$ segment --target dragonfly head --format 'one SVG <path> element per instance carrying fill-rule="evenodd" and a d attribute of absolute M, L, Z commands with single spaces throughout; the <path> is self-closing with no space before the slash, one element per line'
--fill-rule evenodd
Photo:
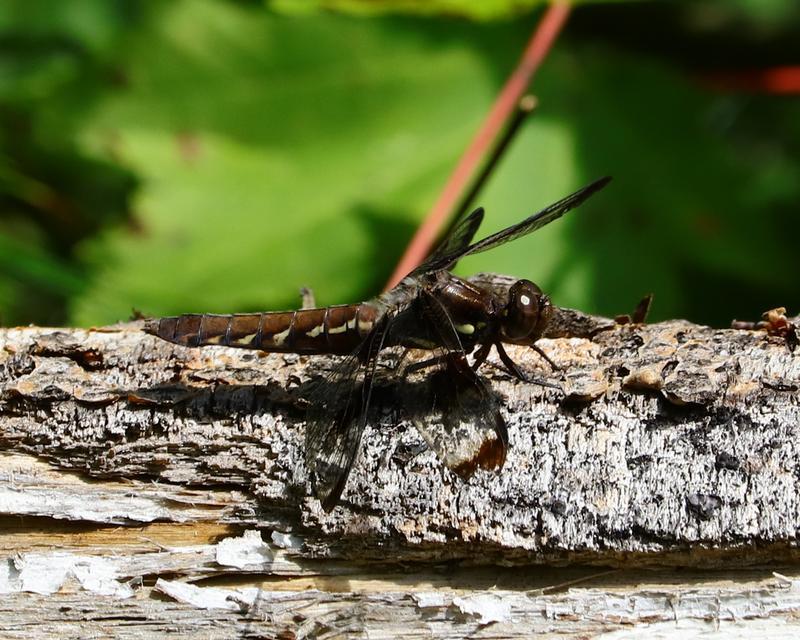
<path fill-rule="evenodd" d="M 525 345 L 532 345 L 541 335 L 550 320 L 552 313 L 552 308 L 550 300 L 537 285 L 530 281 L 522 279 L 515 282 L 509 289 L 508 301 L 500 316 L 500 337 L 503 342 Z"/>

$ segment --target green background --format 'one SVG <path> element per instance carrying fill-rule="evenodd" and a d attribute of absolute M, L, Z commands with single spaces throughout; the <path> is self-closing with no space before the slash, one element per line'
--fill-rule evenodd
<path fill-rule="evenodd" d="M 543 10 L 540 2 L 443 0 L 433 2 L 357 0 L 248 2 L 230 0 L 33 2 L 26 0 L 0 4 L 0 323 L 97 325 L 127 319 L 134 308 L 150 316 L 194 311 L 241 312 L 296 307 L 299 286 L 312 286 L 321 305 L 362 300 L 378 293 L 515 64 Z M 532 85 L 541 106 L 522 129 L 476 202 L 488 210 L 481 236 L 512 223 L 598 177 L 611 174 L 615 181 L 580 210 L 526 239 L 463 261 L 457 272 L 494 271 L 533 279 L 559 304 L 612 315 L 631 311 L 642 294 L 655 293 L 653 320 L 679 316 L 724 327 L 732 318 L 757 319 L 762 311 L 781 304 L 798 313 L 797 255 L 800 203 L 800 96 L 719 85 L 712 80 L 718 73 L 741 73 L 800 63 L 800 5 L 790 0 L 580 3 Z"/>

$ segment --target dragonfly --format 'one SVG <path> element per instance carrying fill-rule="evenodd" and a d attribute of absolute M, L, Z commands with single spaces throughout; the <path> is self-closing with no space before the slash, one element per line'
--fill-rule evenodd
<path fill-rule="evenodd" d="M 317 496 L 326 512 L 338 505 L 367 425 L 382 353 L 393 347 L 426 352 L 428 357 L 392 368 L 398 404 L 410 409 L 411 421 L 444 464 L 461 477 L 468 478 L 476 469 L 499 470 L 504 464 L 510 438 L 496 398 L 478 371 L 494 347 L 504 368 L 515 378 L 528 379 L 506 351 L 504 345 L 531 346 L 555 368 L 536 343 L 546 332 L 554 311 L 549 297 L 533 282 L 523 278 L 501 287 L 483 285 L 455 275 L 451 271 L 462 257 L 484 252 L 534 232 L 572 210 L 608 184 L 610 177 L 601 178 L 517 223 L 477 241 L 472 242 L 485 216 L 481 207 L 460 218 L 429 257 L 391 289 L 365 302 L 288 311 L 236 314 L 187 314 L 146 320 L 144 331 L 164 340 L 188 347 L 219 346 L 308 355 L 341 355 L 341 360 L 310 395 L 304 450 Z"/>

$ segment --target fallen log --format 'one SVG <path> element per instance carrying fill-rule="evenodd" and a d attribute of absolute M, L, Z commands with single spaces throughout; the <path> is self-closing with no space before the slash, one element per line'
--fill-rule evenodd
<path fill-rule="evenodd" d="M 703 626 L 720 589 L 697 576 L 653 593 L 635 586 L 644 567 L 662 567 L 651 582 L 663 585 L 666 567 L 738 568 L 733 588 L 723 598 L 732 617 L 717 608 L 716 621 L 753 618 L 753 598 L 762 604 L 758 618 L 797 614 L 795 579 L 744 568 L 797 561 L 800 358 L 785 337 L 762 330 L 716 330 L 679 320 L 651 325 L 622 324 L 565 311 L 570 337 L 551 337 L 538 344 L 560 370 L 554 372 L 531 350 L 513 350 L 512 356 L 531 376 L 558 380 L 561 390 L 517 381 L 497 367 L 484 365 L 481 371 L 501 398 L 510 436 L 509 454 L 501 472 L 479 471 L 465 482 L 442 465 L 414 429 L 387 408 L 383 419 L 367 431 L 340 505 L 327 514 L 312 493 L 304 458 L 304 396 L 310 382 L 333 358 L 258 353 L 224 348 L 185 349 L 143 334 L 140 322 L 91 330 L 30 327 L 0 330 L 0 501 L 7 558 L 0 562 L 0 592 L 7 593 L 6 636 L 41 606 L 42 593 L 73 608 L 92 601 L 91 621 L 104 617 L 119 600 L 130 614 L 158 621 L 149 633 L 201 624 L 212 630 L 252 622 L 256 628 L 348 632 L 349 611 L 362 611 L 362 629 L 379 628 L 386 611 L 402 611 L 407 629 L 423 633 L 430 620 L 457 620 L 458 636 L 493 626 L 493 633 L 515 634 L 511 620 L 526 620 L 518 635 L 545 629 L 579 633 L 681 615 Z M 518 580 L 501 594 L 476 575 L 491 568 L 532 565 L 543 568 L 507 574 L 499 582 Z M 581 617 L 604 598 L 614 591 L 624 602 L 618 610 Z M 704 603 L 685 611 L 669 598 L 683 601 L 687 588 Z M 565 590 L 575 580 L 595 580 L 582 591 Z M 442 566 L 462 577 L 443 585 Z M 53 625 L 71 616 L 53 613 Z M 362 591 L 345 587 L 376 583 Z M 561 613 L 541 617 L 547 607 Z"/>

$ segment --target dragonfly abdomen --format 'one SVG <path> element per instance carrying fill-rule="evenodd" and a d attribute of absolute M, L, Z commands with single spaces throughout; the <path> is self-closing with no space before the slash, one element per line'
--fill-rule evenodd
<path fill-rule="evenodd" d="M 168 341 L 185 346 L 194 347 L 214 345 L 261 350 L 271 352 L 289 352 L 305 354 L 351 354 L 372 330 L 378 318 L 378 308 L 366 303 L 294 311 L 223 315 L 209 314 L 189 314 L 150 320 L 145 325 L 145 331 Z"/>

